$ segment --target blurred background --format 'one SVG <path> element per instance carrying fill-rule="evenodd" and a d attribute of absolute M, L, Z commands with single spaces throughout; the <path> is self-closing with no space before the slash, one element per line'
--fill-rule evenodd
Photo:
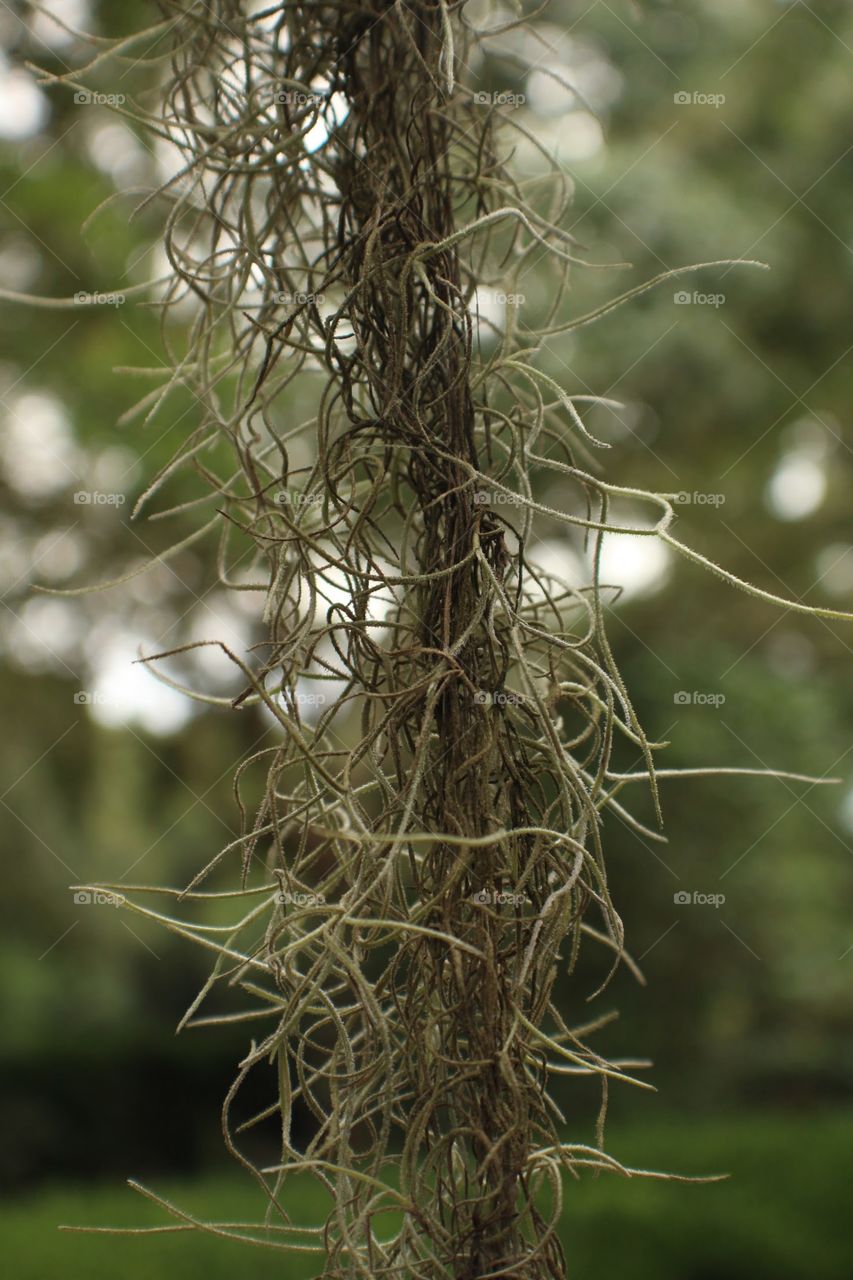
<path fill-rule="evenodd" d="M 258 1276 L 282 1274 L 278 1259 L 195 1236 L 117 1240 L 56 1234 L 55 1223 L 141 1223 L 163 1219 L 121 1184 L 130 1175 L 212 1216 L 253 1214 L 253 1193 L 222 1154 L 217 1114 L 244 1040 L 213 1030 L 174 1037 L 174 1027 L 207 972 L 198 950 L 107 907 L 76 901 L 68 886 L 94 880 L 181 884 L 238 831 L 230 780 L 237 761 L 275 732 L 261 713 L 200 708 L 153 679 L 133 658 L 192 639 L 224 638 L 240 648 L 258 637 L 256 618 L 215 584 L 209 556 L 193 549 L 109 591 L 70 599 L 34 593 L 32 583 L 69 587 L 122 575 L 168 545 L 173 532 L 129 519 L 134 500 L 195 423 L 193 398 L 176 391 L 167 418 L 120 420 L 150 385 L 116 369 L 163 364 L 157 316 L 125 291 L 162 273 L 156 207 L 129 219 L 139 194 L 169 173 L 174 157 L 114 114 L 107 99 L 141 92 L 152 70 L 105 70 L 95 95 L 39 88 L 28 61 L 62 72 L 81 63 L 86 46 L 47 15 L 106 36 L 136 30 L 158 17 L 147 4 L 52 0 L 37 14 L 22 4 L 0 7 L 0 289 L 54 297 L 86 296 L 74 310 L 0 308 L 2 840 L 0 1215 L 16 1277 L 227 1276 L 240 1264 Z M 702 1187 L 593 1180 L 568 1188 L 565 1236 L 573 1276 L 684 1280 L 850 1276 L 845 1185 L 853 1139 L 853 737 L 853 629 L 765 606 L 645 539 L 609 539 L 605 573 L 626 588 L 610 610 L 613 647 L 649 738 L 671 742 L 663 765 L 771 767 L 842 779 L 836 787 L 754 779 L 663 782 L 667 845 L 648 844 L 617 823 L 607 832 L 613 893 L 648 985 L 618 979 L 601 1003 L 622 1013 L 598 1043 L 612 1053 L 653 1058 L 656 1093 L 612 1098 L 608 1148 L 629 1163 L 693 1173 L 731 1172 L 730 1182 Z M 577 273 L 567 317 L 671 267 L 723 258 L 760 258 L 771 270 L 710 268 L 665 284 L 592 328 L 550 342 L 542 366 L 571 392 L 616 396 L 624 411 L 594 410 L 610 481 L 680 494 L 678 536 L 741 577 L 789 598 L 853 609 L 852 429 L 853 13 L 849 0 L 648 0 L 554 1 L 520 50 L 535 70 L 520 76 L 511 37 L 491 42 L 470 68 L 480 90 L 503 94 L 572 175 L 576 192 L 570 226 L 594 263 L 631 263 L 630 268 Z M 223 694 L 236 691 L 226 666 L 202 649 L 186 669 Z M 575 1138 L 591 1141 L 596 1099 L 577 1090 L 566 1098 Z M 549 272 L 527 275 L 524 306 L 534 318 L 547 306 Z M 539 554 L 567 567 L 581 554 L 556 529 Z M 517 165 L 535 173 L 536 154 L 519 147 Z"/>

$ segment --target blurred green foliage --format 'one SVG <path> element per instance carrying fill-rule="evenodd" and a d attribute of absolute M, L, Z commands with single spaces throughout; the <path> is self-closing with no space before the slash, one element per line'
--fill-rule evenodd
<path fill-rule="evenodd" d="M 615 1148 L 620 1159 L 694 1172 L 729 1170 L 731 1180 L 699 1186 L 591 1176 L 565 1186 L 565 1216 L 561 1234 L 571 1277 L 619 1275 L 628 1280 L 754 1280 L 847 1280 L 850 1253 L 839 1226 L 846 1214 L 846 1187 L 825 1177 L 827 1167 L 843 1165 L 853 1139 L 853 1118 L 848 1111 L 839 1116 L 754 1116 L 748 1128 L 737 1118 L 718 1123 L 678 1119 L 625 1127 Z M 127 1238 L 59 1233 L 56 1225 L 164 1226 L 175 1221 L 156 1205 L 119 1186 L 97 1185 L 74 1190 L 53 1188 L 0 1209 L 5 1256 L 17 1280 L 39 1280 L 60 1275 L 86 1276 L 88 1280 L 112 1280 L 118 1252 L 125 1280 L 177 1275 L 189 1280 L 229 1280 L 235 1270 L 249 1267 L 256 1280 L 283 1275 L 282 1255 L 194 1232 Z M 258 1194 L 249 1181 L 219 1174 L 188 1185 L 148 1180 L 145 1184 L 160 1197 L 206 1221 L 253 1222 L 263 1213 Z M 324 1206 L 315 1187 L 306 1180 L 289 1187 L 289 1210 L 301 1224 L 322 1223 Z M 288 1278 L 300 1280 L 316 1274 L 310 1257 L 290 1256 L 285 1263 Z"/>

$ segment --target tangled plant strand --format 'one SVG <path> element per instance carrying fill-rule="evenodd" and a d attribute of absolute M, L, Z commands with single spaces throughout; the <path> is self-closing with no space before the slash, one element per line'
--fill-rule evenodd
<path fill-rule="evenodd" d="M 666 273 L 580 317 L 557 321 L 580 250 L 562 226 L 572 189 L 554 162 L 536 183 L 521 183 L 507 160 L 515 139 L 539 147 L 522 122 L 474 97 L 469 63 L 477 38 L 454 0 L 274 3 L 250 13 L 244 0 L 160 1 L 165 21 L 144 37 L 171 40 L 171 70 L 160 113 L 125 110 L 180 149 L 180 170 L 145 202 L 166 201 L 165 246 L 171 272 L 162 296 L 163 340 L 172 368 L 135 410 L 150 421 L 180 385 L 198 400 L 197 426 L 139 501 L 146 510 L 182 469 L 195 472 L 216 512 L 178 547 L 220 531 L 220 580 L 264 595 L 267 640 L 249 655 L 229 654 L 246 681 L 234 707 L 262 703 L 281 729 L 278 743 L 242 763 L 235 783 L 245 821 L 241 836 L 200 871 L 178 901 L 225 897 L 246 909 L 229 927 L 197 926 L 142 905 L 129 887 L 126 906 L 214 952 L 213 973 L 181 1025 L 250 1020 L 260 1028 L 223 1106 L 226 1145 L 263 1185 L 270 1209 L 264 1225 L 206 1224 L 159 1200 L 183 1227 L 316 1254 L 323 1278 L 477 1279 L 502 1276 L 556 1280 L 567 1272 L 557 1233 L 564 1175 L 589 1168 L 634 1175 L 601 1149 L 609 1082 L 640 1084 L 631 1064 L 606 1061 L 586 1041 L 607 1019 L 573 1027 L 554 991 L 585 943 L 605 949 L 608 974 L 629 959 L 607 878 L 601 827 L 608 812 L 656 839 L 616 798 L 637 779 L 657 793 L 653 757 L 605 637 L 601 544 L 608 531 L 655 537 L 763 599 L 777 601 L 701 558 L 672 535 L 673 495 L 646 493 L 602 481 L 585 409 L 596 397 L 571 395 L 535 364 L 543 340 L 589 323 L 680 271 Z M 565 1140 L 553 1080 L 597 1076 L 603 1097 L 596 1147 Z M 537 531 L 559 522 L 588 543 L 591 580 L 582 588 L 536 565 Z M 541 259 L 551 262 L 551 312 L 537 332 L 519 331 L 518 282 Z M 288 1178 L 308 1173 L 330 1198 L 325 1227 L 295 1227 L 287 1214 Z M 265 1070 L 277 1096 L 242 1126 L 232 1118 L 242 1084 Z M 246 1128 L 277 1126 L 279 1159 L 260 1170 L 239 1146 Z M 222 982 L 242 987 L 251 1002 L 244 1014 L 202 1017 L 200 1005 Z M 500 329 L 476 314 L 477 289 L 499 288 L 508 301 Z M 264 800 L 252 815 L 240 799 L 245 775 L 265 771 Z M 640 772 L 618 773 L 612 756 L 620 739 L 640 753 Z M 240 870 L 240 887 L 218 894 L 201 887 L 222 867 Z M 551 474 L 565 495 L 559 510 L 534 498 L 534 487 Z M 221 476 L 209 458 L 226 441 L 235 470 Z M 618 513 L 646 503 L 656 522 L 627 524 Z M 131 41 L 111 53 L 131 57 Z"/>

